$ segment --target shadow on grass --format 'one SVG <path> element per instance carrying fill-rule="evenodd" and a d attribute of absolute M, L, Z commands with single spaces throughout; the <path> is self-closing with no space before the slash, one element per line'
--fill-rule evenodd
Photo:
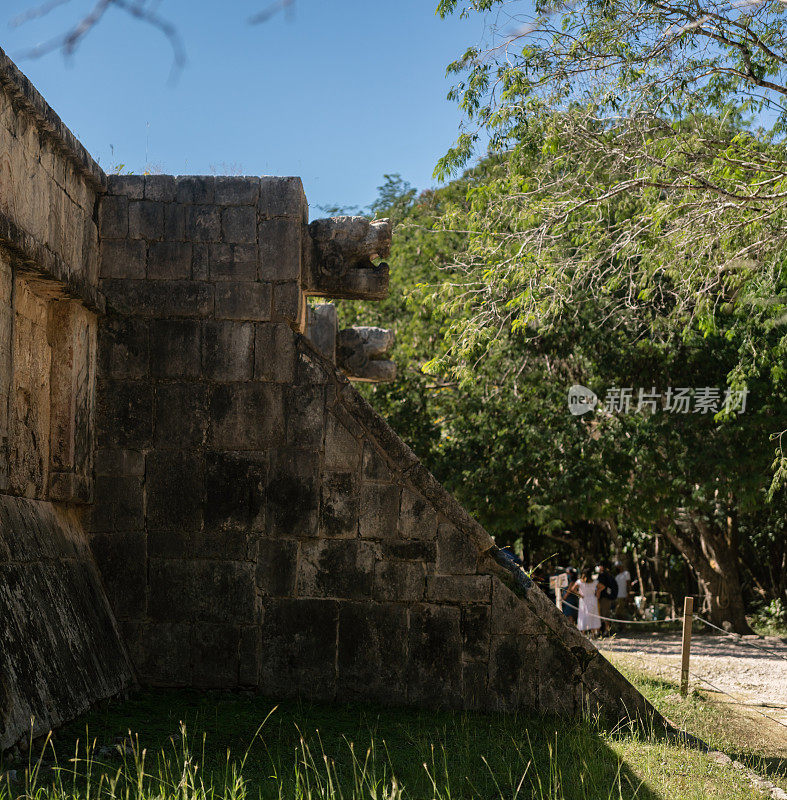
<path fill-rule="evenodd" d="M 771 756 L 755 755 L 751 753 L 743 753 L 727 752 L 726 754 L 734 760 L 740 762 L 759 775 L 778 783 L 787 783 L 787 758 Z"/>
<path fill-rule="evenodd" d="M 294 701 L 277 702 L 255 695 L 182 691 L 146 691 L 125 702 L 108 705 L 59 730 L 54 746 L 61 764 L 88 740 L 95 741 L 94 758 L 104 766 L 93 766 L 93 782 L 101 771 L 111 777 L 146 749 L 146 772 L 153 777 L 162 769 L 160 752 L 168 753 L 173 762 L 183 761 L 184 744 L 180 732 L 184 724 L 191 753 L 204 783 L 218 787 L 216 795 L 227 798 L 226 786 L 234 781 L 227 761 L 243 762 L 244 796 L 267 798 L 294 797 L 347 797 L 470 798 L 534 798 L 663 800 L 642 782 L 605 740 L 610 737 L 591 723 L 540 718 L 385 708 L 362 705 L 333 705 Z M 139 741 L 121 755 L 129 730 Z M 394 778 L 400 793 L 383 794 Z M 304 793 L 304 778 L 308 779 L 313 795 Z"/>
<path fill-rule="evenodd" d="M 695 687 L 685 700 L 679 696 L 678 682 L 649 674 L 625 664 L 616 664 L 617 668 L 668 718 L 672 720 L 677 726 L 695 734 L 711 748 L 719 750 L 734 760 L 740 762 L 759 775 L 787 787 L 787 758 L 770 753 L 775 752 L 780 753 L 787 738 L 780 735 L 787 732 L 775 722 L 764 722 L 766 730 L 769 726 L 772 734 L 768 737 L 755 716 L 741 716 L 740 706 L 708 698 L 707 692 Z M 740 748 L 748 742 L 752 749 L 745 751 Z M 779 749 L 771 750 L 777 740 Z"/>

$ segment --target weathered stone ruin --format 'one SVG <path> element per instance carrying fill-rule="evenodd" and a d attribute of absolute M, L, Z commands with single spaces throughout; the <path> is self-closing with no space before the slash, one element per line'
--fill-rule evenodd
<path fill-rule="evenodd" d="M 454 501 L 348 381 L 391 379 L 390 332 L 361 328 L 338 331 L 332 305 L 308 306 L 308 297 L 377 299 L 387 292 L 389 223 L 348 217 L 313 222 L 298 178 L 106 176 L 11 61 L 0 56 L 0 749 L 43 731 L 134 685 L 253 689 L 276 697 L 304 693 L 312 698 L 577 715 L 590 708 L 615 719 L 649 714 L 647 703 L 516 569 L 509 572 L 489 535 Z"/>

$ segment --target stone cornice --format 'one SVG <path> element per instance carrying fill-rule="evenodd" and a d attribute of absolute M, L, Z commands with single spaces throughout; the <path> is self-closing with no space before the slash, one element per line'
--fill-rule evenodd
<path fill-rule="evenodd" d="M 42 134 L 52 140 L 57 150 L 72 162 L 78 171 L 96 191 L 103 192 L 107 185 L 107 176 L 86 149 L 39 93 L 31 82 L 17 67 L 2 49 L 0 49 L 0 84 L 18 106 L 29 115 Z"/>

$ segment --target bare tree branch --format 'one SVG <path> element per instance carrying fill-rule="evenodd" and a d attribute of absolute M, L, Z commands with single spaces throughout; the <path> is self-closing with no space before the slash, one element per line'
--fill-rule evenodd
<path fill-rule="evenodd" d="M 49 0 L 51 1 L 34 7 L 18 15 L 9 22 L 11 27 L 18 27 L 29 21 L 40 18 L 45 16 L 58 7 L 67 4 L 72 0 Z"/>
<path fill-rule="evenodd" d="M 186 63 L 185 50 L 175 25 L 160 15 L 157 10 L 158 0 L 97 0 L 91 9 L 77 20 L 75 24 L 65 32 L 37 45 L 22 53 L 22 57 L 37 58 L 59 49 L 66 56 L 72 56 L 87 36 L 96 29 L 110 9 L 115 8 L 142 22 L 146 23 L 161 32 L 170 44 L 173 56 L 173 77 Z M 59 7 L 68 4 L 71 0 L 50 0 L 16 17 L 11 23 L 15 27 L 46 16 Z"/>
<path fill-rule="evenodd" d="M 294 7 L 295 0 L 278 0 L 270 4 L 264 9 L 248 19 L 248 23 L 252 25 L 260 24 L 266 22 L 271 18 L 281 11 L 285 11 Z"/>
<path fill-rule="evenodd" d="M 173 55 L 172 76 L 174 77 L 186 63 L 186 53 L 176 26 L 159 14 L 158 9 L 162 0 L 97 0 L 92 8 L 85 14 L 68 30 L 21 53 L 22 58 L 38 58 L 59 49 L 66 57 L 74 54 L 82 42 L 100 23 L 111 8 L 116 8 L 158 30 L 169 42 Z M 70 4 L 71 0 L 48 0 L 20 14 L 11 20 L 10 25 L 14 27 L 45 17 L 61 6 Z M 293 10 L 296 0 L 277 0 L 261 11 L 248 19 L 248 24 L 254 25 L 264 23 L 281 11 Z"/>

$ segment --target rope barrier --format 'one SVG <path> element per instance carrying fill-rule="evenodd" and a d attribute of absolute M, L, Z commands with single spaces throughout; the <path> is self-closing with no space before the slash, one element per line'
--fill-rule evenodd
<path fill-rule="evenodd" d="M 726 635 L 741 644 L 752 647 L 767 653 L 777 658 L 787 661 L 787 657 L 777 651 L 762 645 L 740 638 L 740 636 L 725 630 L 711 623 L 696 614 L 693 618 L 718 631 Z M 590 612 L 586 615 L 590 618 L 627 625 L 636 624 L 647 625 L 682 622 L 683 617 L 674 617 L 662 620 L 631 620 L 608 617 Z"/>
<path fill-rule="evenodd" d="M 711 682 L 702 676 L 690 671 L 690 674 L 696 679 L 706 684 L 716 691 L 730 698 L 734 704 L 746 707 L 763 717 L 770 720 L 783 727 L 787 728 L 787 724 L 761 711 L 756 707 L 751 704 L 743 702 L 738 699 L 724 690 L 716 686 Z"/>
<path fill-rule="evenodd" d="M 680 622 L 683 617 L 677 617 L 661 620 L 631 620 L 612 618 L 592 613 L 588 613 L 587 616 L 596 619 L 623 624 L 645 624 L 650 625 L 655 624 Z"/>
<path fill-rule="evenodd" d="M 714 684 L 706 678 L 691 671 L 688 673 L 694 678 L 706 684 L 715 691 L 720 693 L 731 699 L 733 703 L 747 708 L 751 710 L 755 713 L 783 727 L 787 728 L 787 724 L 761 711 L 755 706 L 751 704 L 743 702 L 729 693 Z M 668 663 L 654 665 L 659 668 L 658 672 L 661 672 L 661 666 L 671 670 L 680 671 L 681 667 Z M 628 657 L 632 656 L 646 663 L 645 659 L 635 653 L 624 653 L 623 656 Z"/>
<path fill-rule="evenodd" d="M 709 622 L 701 617 L 697 616 L 696 619 L 708 626 L 722 633 L 731 638 L 737 643 L 752 647 L 767 653 L 773 656 L 781 659 L 787 661 L 787 657 L 777 651 L 767 647 L 741 638 L 740 635 L 729 632 Z"/>

